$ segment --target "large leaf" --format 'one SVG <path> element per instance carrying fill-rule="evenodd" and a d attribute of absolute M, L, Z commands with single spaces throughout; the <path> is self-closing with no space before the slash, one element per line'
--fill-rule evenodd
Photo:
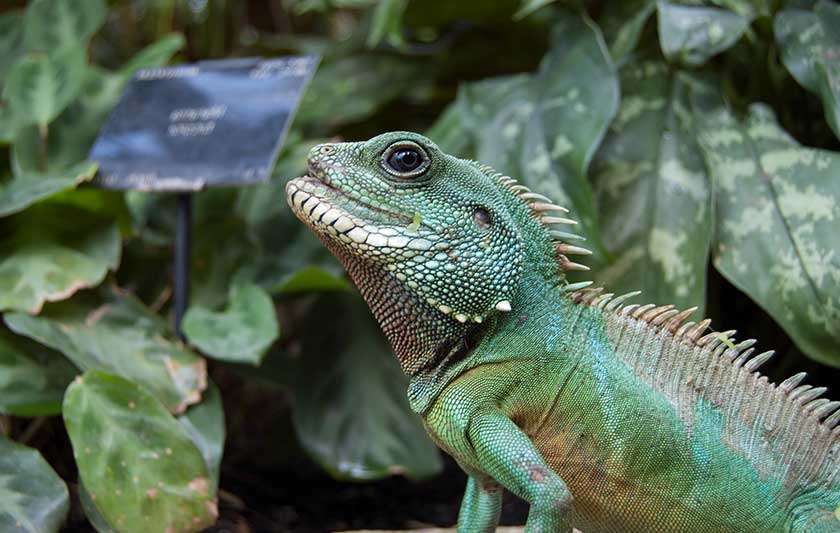
<path fill-rule="evenodd" d="M 293 419 L 300 440 L 310 455 L 336 477 L 351 479 L 374 479 L 397 473 L 405 474 L 413 478 L 425 478 L 437 473 L 441 466 L 439 455 L 420 423 L 419 417 L 411 411 L 406 398 L 407 380 L 365 306 L 355 294 L 324 296 L 313 309 L 302 339 L 302 354 L 294 358 L 287 376 L 295 404 Z M 342 324 L 342 328 L 323 328 L 325 316 L 331 323 Z"/>
<path fill-rule="evenodd" d="M 108 271 L 116 269 L 120 259 L 121 241 L 118 226 L 112 221 L 79 209 L 57 205 L 41 205 L 10 218 L 0 221 L 4 236 L 0 241 L 0 310 L 17 310 L 37 314 L 45 302 L 65 300 L 81 289 L 97 285 L 102 281 Z"/>
<path fill-rule="evenodd" d="M 52 533 L 58 531 L 70 507 L 67 487 L 50 466 L 37 451 L 12 441 L 0 434 L 0 531 L 9 532 L 38 533 Z"/>
<path fill-rule="evenodd" d="M 190 342 L 204 353 L 217 359 L 234 362 L 243 362 L 258 365 L 267 350 L 280 334 L 273 303 L 270 296 L 258 286 L 253 284 L 236 285 L 231 289 L 229 307 L 221 312 L 216 312 L 200 306 L 191 306 L 184 317 L 183 330 Z"/>
<path fill-rule="evenodd" d="M 225 434 L 225 421 L 221 395 L 217 386 L 210 381 L 200 403 L 189 408 L 187 412 L 177 418 L 178 422 L 182 425 L 193 442 L 200 451 L 203 457 L 208 470 L 212 491 L 215 492 L 218 485 L 220 470 L 220 465 L 224 448 Z"/>
<path fill-rule="evenodd" d="M 753 105 L 745 122 L 740 124 L 729 112 L 712 113 L 704 118 L 699 140 L 717 191 L 716 241 L 713 247 L 714 265 L 725 277 L 751 297 L 781 325 L 803 352 L 820 362 L 840 367 L 840 254 L 840 234 L 837 230 L 840 210 L 840 153 L 803 147 L 779 127 L 771 110 L 765 105 Z"/>
<path fill-rule="evenodd" d="M 155 531 L 198 531 L 214 523 L 218 513 L 215 494 L 204 459 L 184 428 L 157 399 L 132 381 L 99 371 L 88 371 L 69 387 L 64 399 L 63 414 L 81 480 L 98 512 L 110 526 L 124 533 Z"/>
<path fill-rule="evenodd" d="M 12 11 L 6 13 L 0 14 L 0 87 L 1 89 L 9 68 L 17 59 L 23 48 L 23 40 L 22 17 L 19 12 Z"/>
<path fill-rule="evenodd" d="M 81 92 L 78 97 L 51 123 L 45 149 L 38 129 L 34 126 L 21 129 L 16 138 L 13 149 L 13 164 L 17 175 L 35 172 L 45 172 L 57 173 L 85 159 L 103 123 L 120 97 L 126 84 L 137 69 L 163 66 L 183 44 L 183 38 L 179 35 L 170 35 L 140 51 L 119 70 L 112 72 L 95 66 L 85 69 Z"/>
<path fill-rule="evenodd" d="M 699 6 L 685 6 L 663 0 L 657 0 L 658 26 L 661 48 L 666 58 L 670 61 L 692 66 L 700 65 L 713 56 L 727 49 L 738 41 L 750 24 L 751 18 L 723 8 Z"/>
<path fill-rule="evenodd" d="M 62 191 L 71 189 L 93 178 L 98 166 L 90 162 L 83 162 L 68 168 L 58 170 L 53 173 L 26 172 L 0 182 L 0 218 L 23 210 L 38 201 L 44 199 Z"/>
<path fill-rule="evenodd" d="M 10 69 L 3 90 L 3 98 L 12 110 L 16 126 L 37 124 L 42 130 L 69 105 L 79 93 L 86 73 L 84 49 L 80 47 L 69 47 L 54 55 L 48 56 L 42 53 L 33 53 L 19 59 Z"/>
<path fill-rule="evenodd" d="M 530 79 L 517 77 L 491 82 L 495 85 L 487 91 L 486 83 L 466 88 L 463 94 L 466 109 L 477 110 L 464 121 L 478 136 L 478 160 L 518 179 L 536 191 L 563 205 L 572 207 L 574 216 L 583 224 L 581 232 L 591 240 L 591 246 L 600 252 L 601 246 L 590 185 L 585 177 L 589 162 L 618 106 L 619 91 L 617 74 L 597 26 L 584 15 L 563 11 L 563 15 L 552 31 L 551 49 L 542 61 L 539 71 Z M 489 120 L 480 119 L 489 115 Z"/>
<path fill-rule="evenodd" d="M 318 70 L 305 94 L 296 118 L 296 124 L 309 125 L 316 125 L 322 128 L 363 120 L 382 106 L 398 97 L 403 96 L 423 80 L 421 67 L 405 59 L 394 56 L 368 54 L 348 56 L 322 65 Z"/>
<path fill-rule="evenodd" d="M 130 295 L 111 289 L 101 289 L 95 293 L 90 292 L 78 295 L 72 300 L 49 306 L 37 317 L 16 313 L 4 315 L 7 325 L 15 332 L 26 335 L 63 353 L 82 370 L 99 369 L 129 378 L 140 384 L 164 403 L 172 412 L 181 413 L 190 405 L 198 402 L 207 383 L 205 360 L 195 355 L 175 340 L 169 324 Z"/>
<path fill-rule="evenodd" d="M 656 9 L 656 0 L 626 0 L 621 2 L 610 2 L 606 4 L 603 14 L 598 21 L 609 47 L 613 60 L 620 66 L 636 48 L 640 39 L 643 30 L 647 22 Z"/>
<path fill-rule="evenodd" d="M 827 122 L 840 139 L 840 4 L 823 0 L 817 3 L 812 11 L 793 9 L 782 11 L 776 17 L 774 22 L 776 38 L 781 51 L 782 59 L 787 68 L 800 84 L 821 97 Z"/>
<path fill-rule="evenodd" d="M 29 50 L 51 51 L 68 47 L 80 46 L 84 47 L 88 38 L 101 26 L 105 19 L 106 9 L 104 0 L 31 0 L 27 8 L 24 19 L 24 28 L 26 45 Z"/>
<path fill-rule="evenodd" d="M 712 231 L 711 216 L 711 195 L 702 154 L 694 140 L 694 114 L 706 112 L 716 100 L 714 87 L 689 74 L 669 69 L 668 65 L 658 61 L 645 61 L 627 65 L 621 72 L 623 95 L 621 108 L 592 164 L 593 182 L 597 195 L 604 240 L 610 252 L 611 263 L 598 272 L 598 281 L 617 295 L 641 289 L 646 301 L 662 304 L 673 304 L 681 308 L 704 305 L 706 270 Z"/>
<path fill-rule="evenodd" d="M 12 335 L 4 330 L 0 330 L 0 413 L 18 416 L 40 416 L 60 414 L 62 396 L 67 385 L 76 374 L 76 369 L 58 353 L 25 338 Z"/>

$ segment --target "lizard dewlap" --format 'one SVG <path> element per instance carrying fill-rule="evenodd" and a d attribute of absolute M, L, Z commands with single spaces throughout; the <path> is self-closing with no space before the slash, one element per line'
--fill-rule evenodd
<path fill-rule="evenodd" d="M 564 271 L 587 269 L 568 257 L 589 253 L 566 228 L 573 224 L 562 207 L 486 166 L 447 155 L 425 136 L 395 131 L 364 142 L 319 145 L 310 152 L 309 175 L 289 181 L 286 198 L 295 213 L 342 262 L 375 315 L 410 380 L 408 399 L 439 446 L 454 457 L 469 476 L 458 523 L 459 532 L 492 532 L 498 521 L 503 486 L 531 503 L 525 531 L 646 532 L 840 531 L 840 404 L 820 397 L 826 390 L 802 384 L 804 373 L 774 385 L 756 370 L 773 352 L 754 355 L 752 340 L 735 342 L 731 332 L 707 332 L 709 321 L 688 322 L 691 312 L 664 306 L 627 304 L 630 294 L 616 297 L 588 284 L 567 284 Z"/>

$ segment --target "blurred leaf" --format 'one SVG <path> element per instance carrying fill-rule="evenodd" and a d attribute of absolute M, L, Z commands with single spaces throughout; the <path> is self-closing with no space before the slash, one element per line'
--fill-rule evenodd
<path fill-rule="evenodd" d="M 661 48 L 668 61 L 691 66 L 701 65 L 713 56 L 727 49 L 737 42 L 750 24 L 750 18 L 728 10 L 715 7 L 693 6 L 684 6 L 663 0 L 657 0 L 658 25 Z"/>
<path fill-rule="evenodd" d="M 433 140 L 445 153 L 456 155 L 463 157 L 468 157 L 474 150 L 470 136 L 462 121 L 462 118 L 457 101 L 448 106 L 433 124 L 426 133 L 426 136 Z"/>
<path fill-rule="evenodd" d="M 548 5 L 556 1 L 557 0 L 522 0 L 520 9 L 515 13 L 514 18 L 515 20 L 519 20 Z"/>
<path fill-rule="evenodd" d="M 17 310 L 37 315 L 45 302 L 61 301 L 68 298 L 81 289 L 97 285 L 102 281 L 108 271 L 116 269 L 120 261 L 121 242 L 118 228 L 115 223 L 79 209 L 61 206 L 41 205 L 18 215 L 1 221 L 4 236 L 0 241 L 0 310 Z"/>
<path fill-rule="evenodd" d="M 133 297 L 113 289 L 103 289 L 80 294 L 68 301 L 50 305 L 37 317 L 17 313 L 5 314 L 5 320 L 10 329 L 62 352 L 81 370 L 99 369 L 131 378 L 155 395 L 175 414 L 183 413 L 189 405 L 199 402 L 207 383 L 206 363 L 175 340 L 169 324 Z"/>
<path fill-rule="evenodd" d="M 0 433 L 0 531 L 34 533 L 51 533 L 59 531 L 70 507 L 67 487 L 37 450 L 32 449 L 12 441 Z"/>
<path fill-rule="evenodd" d="M 797 9 L 786 10 L 779 13 L 775 19 L 775 34 L 784 64 L 794 77 L 801 85 L 820 96 L 823 104 L 826 120 L 837 137 L 840 138 L 840 4 L 821 0 L 811 12 Z"/>
<path fill-rule="evenodd" d="M 18 58 L 23 49 L 23 42 L 22 13 L 15 11 L 11 11 L 6 13 L 0 14 L 0 89 L 6 77 L 6 74 L 11 66 Z"/>
<path fill-rule="evenodd" d="M 584 15 L 565 11 L 552 32 L 551 49 L 542 61 L 538 73 L 527 81 L 520 77 L 491 81 L 495 86 L 488 89 L 487 82 L 468 86 L 459 97 L 465 99 L 465 107 L 473 110 L 473 118 L 466 118 L 465 123 L 478 137 L 478 160 L 514 177 L 535 191 L 544 194 L 559 204 L 571 207 L 594 251 L 601 256 L 603 250 L 590 185 L 586 178 L 589 162 L 617 109 L 619 96 L 618 77 L 597 26 Z M 492 117 L 489 121 L 480 118 L 488 115 Z"/>
<path fill-rule="evenodd" d="M 392 47 L 401 48 L 406 45 L 402 32 L 402 19 L 409 0 L 380 0 L 376 5 L 373 14 L 370 33 L 366 44 L 370 47 L 375 47 L 385 39 Z"/>
<path fill-rule="evenodd" d="M 368 310 L 355 293 L 321 298 L 305 322 L 307 329 L 302 339 L 303 353 L 290 362 L 291 372 L 287 377 L 295 405 L 293 420 L 299 437 L 307 452 L 320 464 L 338 478 L 351 479 L 376 479 L 395 474 L 404 474 L 412 478 L 427 478 L 439 472 L 441 465 L 439 454 L 424 430 L 417 415 L 411 411 L 406 398 L 407 380 Z M 343 324 L 342 328 L 323 328 L 325 319 L 332 324 Z"/>
<path fill-rule="evenodd" d="M 66 387 L 77 373 L 75 368 L 66 361 L 60 354 L 27 339 L 0 330 L 0 413 L 26 417 L 35 416 L 45 416 L 59 414 L 61 410 L 61 400 Z"/>
<path fill-rule="evenodd" d="M 119 531 L 110 526 L 105 518 L 100 513 L 87 490 L 80 481 L 78 485 L 79 499 L 85 516 L 93 527 L 98 533 L 120 533 Z"/>
<path fill-rule="evenodd" d="M 377 0 L 284 0 L 284 5 L 289 6 L 289 8 L 298 14 L 304 14 L 313 11 L 317 11 L 321 12 L 339 9 L 355 9 L 367 7 L 375 4 Z"/>
<path fill-rule="evenodd" d="M 621 65 L 636 48 L 640 39 L 643 30 L 647 22 L 656 9 L 656 0 L 631 0 L 620 2 L 610 2 L 605 5 L 604 12 L 598 21 L 609 47 L 614 63 Z"/>
<path fill-rule="evenodd" d="M 18 175 L 4 182 L 0 180 L 0 217 L 4 217 L 21 211 L 38 201 L 47 198 L 60 192 L 71 189 L 82 183 L 91 180 L 95 173 L 98 166 L 90 162 L 85 162 L 52 174 L 43 174 L 35 172 Z"/>
<path fill-rule="evenodd" d="M 311 266 L 313 267 L 305 267 L 290 274 L 275 287 L 270 292 L 281 294 L 292 294 L 306 292 L 319 292 L 340 291 L 349 289 L 350 285 L 345 279 L 319 267 Z"/>
<path fill-rule="evenodd" d="M 640 289 L 646 302 L 672 304 L 682 309 L 695 306 L 703 307 L 706 293 L 706 273 L 712 229 L 711 216 L 711 194 L 702 154 L 695 142 L 694 117 L 722 104 L 713 83 L 706 82 L 693 75 L 669 69 L 668 65 L 656 60 L 627 64 L 621 71 L 622 100 L 618 114 L 592 164 L 592 177 L 597 196 L 603 235 L 612 260 L 606 268 L 598 269 L 597 281 L 618 295 Z"/>
<path fill-rule="evenodd" d="M 194 305 L 190 306 L 183 320 L 183 330 L 190 343 L 197 347 L 204 353 L 216 359 L 233 362 L 242 362 L 258 365 L 267 350 L 279 335 L 278 325 L 273 303 L 270 296 L 256 284 L 235 285 L 231 290 L 229 305 L 224 311 L 216 312 Z"/>
<path fill-rule="evenodd" d="M 84 49 L 80 47 L 70 47 L 51 57 L 41 53 L 33 53 L 20 58 L 9 70 L 3 91 L 3 97 L 12 110 L 17 127 L 36 123 L 42 130 L 74 100 L 80 91 L 86 72 Z"/>
<path fill-rule="evenodd" d="M 46 147 L 46 172 L 58 171 L 85 159 L 105 120 L 116 104 L 129 80 L 137 69 L 163 66 L 183 44 L 183 38 L 179 35 L 171 35 L 143 49 L 118 71 L 112 72 L 95 66 L 85 69 L 81 90 L 78 97 L 50 125 Z M 44 163 L 42 141 L 37 127 L 32 126 L 21 130 L 14 144 L 13 155 L 13 164 L 17 173 L 40 171 Z"/>
<path fill-rule="evenodd" d="M 181 415 L 177 419 L 201 453 L 203 457 L 208 470 L 210 479 L 211 493 L 215 493 L 218 486 L 220 465 L 223 453 L 225 437 L 225 421 L 221 395 L 216 385 L 209 381 L 201 402 L 190 407 L 185 414 Z"/>
<path fill-rule="evenodd" d="M 314 76 L 304 96 L 295 121 L 299 125 L 312 126 L 317 124 L 321 128 L 331 129 L 339 125 L 363 120 L 385 104 L 401 96 L 416 86 L 423 78 L 425 74 L 420 67 L 407 59 L 396 56 L 367 54 L 344 57 L 334 61 L 322 64 Z"/>
<path fill-rule="evenodd" d="M 157 41 L 144 48 L 134 56 L 119 70 L 118 75 L 122 77 L 124 81 L 128 81 L 134 74 L 137 70 L 162 66 L 166 64 L 185 44 L 185 38 L 180 34 L 174 33 L 165 36 Z"/>
<path fill-rule="evenodd" d="M 840 234 L 837 230 L 840 216 L 840 153 L 803 147 L 778 126 L 773 112 L 763 104 L 751 106 L 748 118 L 742 125 L 727 111 L 703 116 L 699 140 L 717 191 L 717 216 L 716 239 L 713 249 L 715 267 L 731 282 L 747 294 L 773 317 L 808 356 L 825 364 L 840 366 L 840 266 L 837 252 L 840 248 Z"/>
<path fill-rule="evenodd" d="M 105 20 L 106 8 L 104 0 L 30 0 L 24 16 L 24 32 L 27 49 L 48 52 L 69 47 L 86 46 L 86 41 L 95 33 Z"/>
<path fill-rule="evenodd" d="M 99 371 L 90 370 L 71 384 L 65 396 L 63 410 L 65 424 L 72 443 L 80 478 L 97 510 L 109 525 L 125 533 L 159 530 L 198 531 L 214 523 L 218 514 L 216 498 L 203 457 L 184 429 L 157 399 L 131 381 Z"/>

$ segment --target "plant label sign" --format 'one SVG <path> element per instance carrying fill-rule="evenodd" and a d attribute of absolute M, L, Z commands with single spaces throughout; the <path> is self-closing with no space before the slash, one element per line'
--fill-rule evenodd
<path fill-rule="evenodd" d="M 93 146 L 89 158 L 99 163 L 99 171 L 94 183 L 104 188 L 155 191 L 196 191 L 210 186 L 251 184 L 268 181 L 281 145 L 302 95 L 318 63 L 318 57 L 297 56 L 269 59 L 253 58 L 213 61 L 141 70 L 136 73 Z"/>

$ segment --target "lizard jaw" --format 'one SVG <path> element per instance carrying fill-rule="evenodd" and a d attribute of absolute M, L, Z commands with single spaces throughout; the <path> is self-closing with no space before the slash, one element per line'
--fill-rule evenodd
<path fill-rule="evenodd" d="M 328 185 L 318 178 L 310 176 L 303 176 L 289 181 L 286 187 L 287 201 L 296 216 L 318 233 L 347 246 L 361 250 L 373 260 L 380 255 L 384 261 L 387 254 L 382 255 L 380 250 L 390 252 L 405 249 L 420 252 L 429 250 L 433 244 L 429 239 L 419 235 L 410 237 L 405 235 L 398 228 L 409 225 L 412 221 L 406 217 L 366 205 L 351 198 L 340 191 Z M 341 205 L 352 201 L 355 208 L 365 211 L 365 218 L 353 214 Z M 376 213 L 380 219 L 385 219 L 379 226 L 369 223 L 371 213 Z"/>

